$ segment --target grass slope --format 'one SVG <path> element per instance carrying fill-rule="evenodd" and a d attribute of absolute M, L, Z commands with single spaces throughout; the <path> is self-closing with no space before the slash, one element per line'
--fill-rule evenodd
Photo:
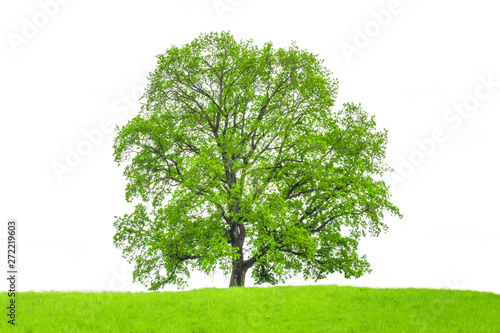
<path fill-rule="evenodd" d="M 0 305 L 4 313 L 1 317 L 0 332 L 93 332 L 320 332 L 500 332 L 500 295 L 482 292 L 423 289 L 377 289 L 353 287 L 315 285 L 317 286 L 218 289 L 212 288 L 174 292 L 136 293 L 60 292 L 18 292 L 16 312 L 16 329 L 7 323 L 6 309 L 9 299 L 6 292 L 0 293 Z"/>

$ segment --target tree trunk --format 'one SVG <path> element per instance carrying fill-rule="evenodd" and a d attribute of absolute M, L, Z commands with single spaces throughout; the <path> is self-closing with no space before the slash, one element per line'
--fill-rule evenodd
<path fill-rule="evenodd" d="M 232 240 L 232 246 L 237 249 L 239 255 L 238 259 L 232 262 L 233 267 L 231 275 L 229 287 L 244 287 L 245 275 L 249 267 L 248 263 L 244 261 L 243 249 L 246 232 L 243 224 L 234 224 L 231 229 L 230 233 Z M 235 208 L 231 208 L 230 211 L 235 211 L 236 213 L 239 211 L 237 207 Z"/>
<path fill-rule="evenodd" d="M 246 273 L 249 267 L 245 267 L 245 266 L 242 261 L 236 261 L 234 262 L 233 263 L 233 267 L 231 275 L 229 287 L 244 287 Z"/>
<path fill-rule="evenodd" d="M 238 249 L 239 258 L 232 262 L 233 267 L 231 275 L 229 287 L 244 287 L 245 281 L 245 276 L 249 268 L 253 266 L 256 261 L 255 256 L 247 260 L 244 260 L 244 256 L 243 249 L 245 238 L 246 232 L 243 224 L 234 224 L 229 232 L 230 232 L 232 242 L 232 246 Z M 239 212 L 239 209 L 235 209 L 235 213 Z"/>

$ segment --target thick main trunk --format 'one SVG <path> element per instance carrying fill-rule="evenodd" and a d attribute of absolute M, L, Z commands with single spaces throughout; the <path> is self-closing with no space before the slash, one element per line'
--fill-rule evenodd
<path fill-rule="evenodd" d="M 229 287 L 244 287 L 245 281 L 245 276 L 248 269 L 248 267 L 245 267 L 241 261 L 235 261 L 237 262 L 233 262 L 233 267 L 231 275 Z"/>
<path fill-rule="evenodd" d="M 245 262 L 244 259 L 243 249 L 246 232 L 243 224 L 234 224 L 229 232 L 232 236 L 232 246 L 237 249 L 237 253 L 239 254 L 239 258 L 232 263 L 233 267 L 231 275 L 229 287 L 244 287 L 245 280 L 245 276 L 248 269 L 253 263 Z M 237 208 L 234 210 L 238 210 Z"/>

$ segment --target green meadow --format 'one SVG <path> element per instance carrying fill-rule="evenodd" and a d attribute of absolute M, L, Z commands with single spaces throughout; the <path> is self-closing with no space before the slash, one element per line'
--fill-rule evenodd
<path fill-rule="evenodd" d="M 0 294 L 0 303 L 4 311 L 0 327 L 1 332 L 83 332 L 310 332 L 500 332 L 500 295 L 486 292 L 424 289 L 379 289 L 326 285 L 258 288 L 254 287 L 218 289 L 210 288 L 187 291 L 139 293 L 101 292 L 17 292 L 15 328 L 8 323 L 7 308 L 10 299 L 5 291 Z"/>

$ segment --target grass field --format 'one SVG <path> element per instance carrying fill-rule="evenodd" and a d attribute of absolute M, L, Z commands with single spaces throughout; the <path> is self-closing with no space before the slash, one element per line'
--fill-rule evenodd
<path fill-rule="evenodd" d="M 213 288 L 174 292 L 134 293 L 60 292 L 18 292 L 16 304 L 16 328 L 7 323 L 7 308 L 9 301 L 6 292 L 0 293 L 0 304 L 3 311 L 0 327 L 1 332 L 91 332 L 269 332 L 277 333 L 284 332 L 500 332 L 500 295 L 483 292 L 423 289 L 379 289 L 319 285 L 315 286 L 217 289 Z"/>

